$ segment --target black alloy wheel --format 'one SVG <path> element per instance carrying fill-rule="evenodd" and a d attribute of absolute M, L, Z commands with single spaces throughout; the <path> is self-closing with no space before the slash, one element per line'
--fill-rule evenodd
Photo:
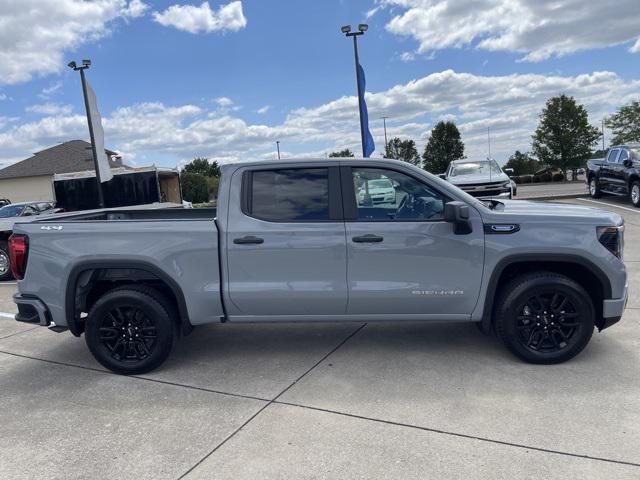
<path fill-rule="evenodd" d="M 574 280 L 558 273 L 548 272 L 534 272 L 518 276 L 502 287 L 500 297 L 496 305 L 494 320 L 497 334 L 513 354 L 530 363 L 549 364 L 562 362 L 574 357 L 586 347 L 592 335 L 595 324 L 595 309 L 591 298 L 584 288 Z"/>

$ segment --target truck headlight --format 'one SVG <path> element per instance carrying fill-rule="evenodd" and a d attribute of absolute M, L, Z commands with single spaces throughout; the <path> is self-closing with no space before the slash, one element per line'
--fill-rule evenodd
<path fill-rule="evenodd" d="M 608 226 L 596 227 L 598 241 L 614 255 L 622 260 L 623 256 L 624 240 L 623 241 L 624 225 L 620 225 L 618 226 Z"/>
<path fill-rule="evenodd" d="M 502 186 L 505 188 L 510 188 L 511 186 L 511 182 L 509 181 L 505 181 L 507 182 L 504 182 Z"/>

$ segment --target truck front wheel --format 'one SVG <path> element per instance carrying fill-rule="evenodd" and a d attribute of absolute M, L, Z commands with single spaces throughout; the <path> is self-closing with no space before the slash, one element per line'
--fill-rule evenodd
<path fill-rule="evenodd" d="M 513 354 L 528 362 L 539 364 L 551 364 L 563 362 L 574 357 L 586 347 L 593 333 L 595 316 L 595 311 L 588 293 L 575 281 L 563 275 L 550 272 L 537 272 L 523 275 L 514 279 L 502 289 L 502 294 L 497 304 L 495 323 L 497 334 Z"/>
<path fill-rule="evenodd" d="M 112 290 L 103 295 L 92 307 L 87 318 L 85 332 L 86 342 L 91 352 L 98 362 L 110 370 L 122 374 L 143 374 L 155 369 L 164 362 L 170 353 L 177 333 L 176 322 L 171 317 L 171 309 L 160 293 L 153 289 L 144 287 L 140 288 L 123 286 Z"/>
<path fill-rule="evenodd" d="M 592 198 L 600 198 L 601 196 L 601 192 L 598 180 L 594 174 L 589 180 L 589 193 Z"/>

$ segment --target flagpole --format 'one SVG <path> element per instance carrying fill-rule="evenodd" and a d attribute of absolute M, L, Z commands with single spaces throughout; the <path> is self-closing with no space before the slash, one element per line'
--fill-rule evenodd
<path fill-rule="evenodd" d="M 360 88 L 361 84 L 358 50 L 357 43 L 357 34 L 353 33 L 353 38 L 354 49 L 355 65 L 356 73 L 357 91 L 358 99 L 359 115 L 360 125 L 361 141 L 363 156 L 363 158 L 366 157 L 365 146 L 365 130 L 364 121 L 362 115 L 362 93 Z M 359 35 L 365 32 L 357 32 Z"/>
<path fill-rule="evenodd" d="M 83 60 L 83 66 L 76 66 L 75 62 L 72 62 L 68 65 L 76 71 L 80 71 L 81 82 L 82 86 L 85 106 L 91 145 L 94 164 L 99 208 L 105 208 L 104 196 L 101 182 L 99 176 L 98 158 L 95 141 L 93 125 L 91 117 L 87 90 L 87 86 L 85 77 L 84 70 L 89 68 L 90 64 L 89 60 Z"/>
<path fill-rule="evenodd" d="M 365 129 L 364 120 L 362 114 L 362 99 L 363 93 L 361 90 L 361 78 L 359 64 L 359 59 L 357 41 L 357 36 L 362 35 L 369 27 L 365 24 L 359 24 L 357 32 L 351 32 L 351 26 L 343 26 L 341 30 L 348 37 L 353 37 L 354 54 L 356 74 L 357 90 L 359 113 L 360 127 L 362 151 L 363 158 L 366 157 L 365 140 Z"/>

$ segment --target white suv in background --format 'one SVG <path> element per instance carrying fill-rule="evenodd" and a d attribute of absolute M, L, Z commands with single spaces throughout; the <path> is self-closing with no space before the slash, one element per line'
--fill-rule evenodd
<path fill-rule="evenodd" d="M 465 159 L 451 162 L 445 174 L 440 176 L 472 196 L 484 198 L 512 198 L 515 194 L 513 183 L 509 177 L 500 167 L 495 160 L 491 159 L 481 160 L 471 160 Z"/>

